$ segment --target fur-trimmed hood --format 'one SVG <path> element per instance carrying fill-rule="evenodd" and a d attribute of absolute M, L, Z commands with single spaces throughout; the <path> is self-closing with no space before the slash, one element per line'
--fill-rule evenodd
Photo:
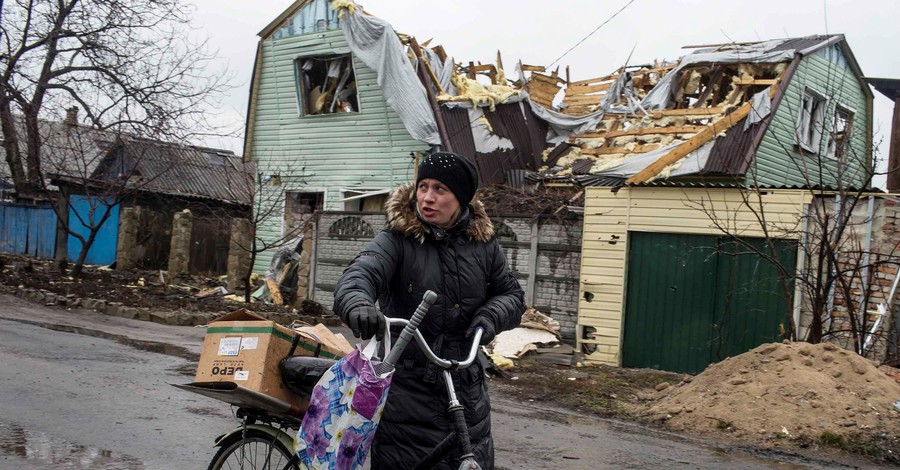
<path fill-rule="evenodd" d="M 392 192 L 384 207 L 387 215 L 390 229 L 414 238 L 420 242 L 424 242 L 426 234 L 431 232 L 430 228 L 423 223 L 416 215 L 414 210 L 415 192 L 415 187 L 413 183 L 405 183 Z M 469 221 L 465 232 L 472 240 L 486 242 L 492 239 L 494 235 L 493 225 L 485 210 L 483 205 L 476 195 L 469 204 Z"/>

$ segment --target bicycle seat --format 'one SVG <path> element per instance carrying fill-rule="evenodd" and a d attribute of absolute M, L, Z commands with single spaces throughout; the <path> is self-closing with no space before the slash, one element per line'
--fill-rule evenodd
<path fill-rule="evenodd" d="M 302 397 L 308 398 L 311 394 L 314 387 L 319 380 L 330 367 L 336 363 L 336 360 L 310 356 L 290 356 L 283 359 L 279 364 L 283 384 L 291 391 Z"/>

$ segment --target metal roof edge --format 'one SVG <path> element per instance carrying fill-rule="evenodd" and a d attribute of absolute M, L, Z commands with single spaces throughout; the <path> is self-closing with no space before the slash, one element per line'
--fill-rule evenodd
<path fill-rule="evenodd" d="M 305 4 L 311 0 L 296 0 L 271 22 L 260 31 L 257 35 L 262 38 L 262 40 L 268 39 L 271 34 L 277 29 L 279 25 L 293 14 Z"/>

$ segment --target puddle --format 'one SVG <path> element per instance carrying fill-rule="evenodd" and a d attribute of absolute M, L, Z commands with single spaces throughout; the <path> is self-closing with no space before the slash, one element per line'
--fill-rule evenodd
<path fill-rule="evenodd" d="M 113 340 L 121 344 L 141 350 L 156 353 L 178 357 L 192 361 L 197 361 L 200 356 L 196 353 L 191 351 L 186 348 L 165 343 L 132 339 L 124 336 L 109 333 L 98 330 L 69 325 L 40 324 L 40 326 L 57 331 L 79 334 Z"/>
<path fill-rule="evenodd" d="M 0 454 L 12 456 L 44 468 L 50 468 L 66 470 L 116 470 L 126 468 L 136 470 L 144 469 L 143 463 L 134 457 L 99 448 L 83 446 L 62 441 L 42 432 L 30 431 L 16 425 L 0 423 Z"/>

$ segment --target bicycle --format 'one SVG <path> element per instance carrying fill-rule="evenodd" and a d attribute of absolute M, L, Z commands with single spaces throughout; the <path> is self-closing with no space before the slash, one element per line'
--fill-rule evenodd
<path fill-rule="evenodd" d="M 252 406 L 241 406 L 236 410 L 235 416 L 242 421 L 242 425 L 216 439 L 218 449 L 207 470 L 239 469 L 254 470 L 300 470 L 297 455 L 293 453 L 294 439 L 302 421 L 302 414 L 287 414 L 286 408 L 275 411 Z M 385 335 L 386 348 L 392 352 L 387 354 L 384 363 L 391 367 L 407 343 L 413 339 L 429 361 L 441 369 L 448 398 L 448 410 L 452 431 L 423 457 L 413 469 L 428 469 L 442 461 L 456 449 L 460 450 L 461 470 L 482 470 L 475 460 L 463 408 L 458 400 L 450 372 L 467 368 L 475 362 L 483 333 L 481 328 L 476 329 L 468 354 L 463 361 L 444 359 L 434 353 L 417 327 L 431 303 L 427 294 L 411 319 L 385 317 L 385 328 L 404 327 L 394 347 L 390 346 L 390 334 Z M 302 395 L 307 395 L 312 390 L 295 390 Z M 179 387 L 197 393 L 203 393 L 186 387 Z M 298 358 L 309 356 L 292 356 Z"/>

